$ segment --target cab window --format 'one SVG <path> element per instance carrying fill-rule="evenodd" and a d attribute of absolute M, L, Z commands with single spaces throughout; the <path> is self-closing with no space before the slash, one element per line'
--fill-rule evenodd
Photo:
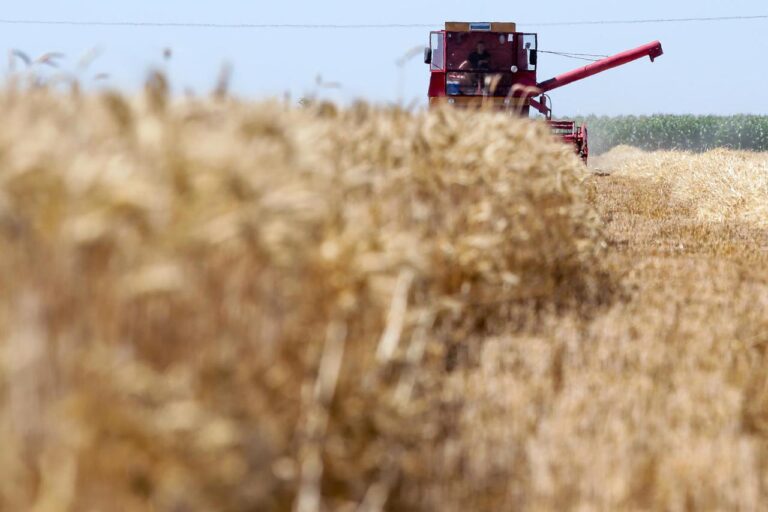
<path fill-rule="evenodd" d="M 445 34 L 441 32 L 433 32 L 431 35 L 430 47 L 432 52 L 431 57 L 431 70 L 436 71 L 443 71 L 445 68 Z"/>
<path fill-rule="evenodd" d="M 536 70 L 537 64 L 537 34 L 522 34 L 519 40 L 519 66 L 522 71 L 532 71 Z"/>

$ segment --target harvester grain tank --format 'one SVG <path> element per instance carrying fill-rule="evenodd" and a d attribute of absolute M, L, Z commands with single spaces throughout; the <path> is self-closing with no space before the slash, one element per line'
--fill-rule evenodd
<path fill-rule="evenodd" d="M 425 52 L 425 62 L 430 65 L 431 76 L 428 94 L 430 105 L 447 104 L 462 108 L 475 108 L 486 107 L 514 112 L 527 117 L 532 108 L 546 117 L 554 133 L 573 146 L 586 163 L 589 153 L 587 127 L 568 120 L 553 121 L 549 92 L 561 87 L 648 56 L 653 61 L 663 54 L 661 43 L 657 41 L 605 58 L 542 82 L 537 81 L 538 54 L 538 34 L 518 32 L 514 23 L 499 22 L 487 23 L 447 22 L 444 30 L 430 32 L 430 45 Z"/>

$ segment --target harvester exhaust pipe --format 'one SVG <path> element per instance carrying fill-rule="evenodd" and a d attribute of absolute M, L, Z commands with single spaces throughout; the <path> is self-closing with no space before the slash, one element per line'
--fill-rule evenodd
<path fill-rule="evenodd" d="M 545 93 L 569 84 L 647 56 L 653 61 L 664 53 L 660 41 L 656 41 L 642 46 L 598 61 L 583 67 L 571 71 L 537 84 L 537 88 L 543 93 Z"/>

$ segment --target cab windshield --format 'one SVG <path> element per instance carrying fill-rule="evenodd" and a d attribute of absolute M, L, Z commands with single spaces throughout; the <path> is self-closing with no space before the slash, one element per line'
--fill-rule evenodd
<path fill-rule="evenodd" d="M 445 49 L 446 93 L 450 96 L 508 96 L 516 80 L 517 73 L 535 71 L 536 34 L 485 32 L 445 32 Z"/>
<path fill-rule="evenodd" d="M 514 34 L 485 33 L 481 32 L 447 32 L 446 37 L 446 67 L 448 71 L 485 71 L 510 72 L 512 66 L 516 64 L 515 39 Z"/>

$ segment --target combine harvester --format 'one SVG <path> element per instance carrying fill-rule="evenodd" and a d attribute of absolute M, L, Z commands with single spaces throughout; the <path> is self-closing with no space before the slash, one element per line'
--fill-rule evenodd
<path fill-rule="evenodd" d="M 661 43 L 657 41 L 595 62 L 543 82 L 537 82 L 538 46 L 538 34 L 517 32 L 515 23 L 485 23 L 447 22 L 444 30 L 431 32 L 430 45 L 425 51 L 425 63 L 430 64 L 431 74 L 429 89 L 429 105 L 448 104 L 463 108 L 475 108 L 486 107 L 518 113 L 525 117 L 529 116 L 531 107 L 545 116 L 554 133 L 573 146 L 585 163 L 589 159 L 588 128 L 573 121 L 552 120 L 551 101 L 547 92 L 647 56 L 653 61 L 663 54 Z"/>

